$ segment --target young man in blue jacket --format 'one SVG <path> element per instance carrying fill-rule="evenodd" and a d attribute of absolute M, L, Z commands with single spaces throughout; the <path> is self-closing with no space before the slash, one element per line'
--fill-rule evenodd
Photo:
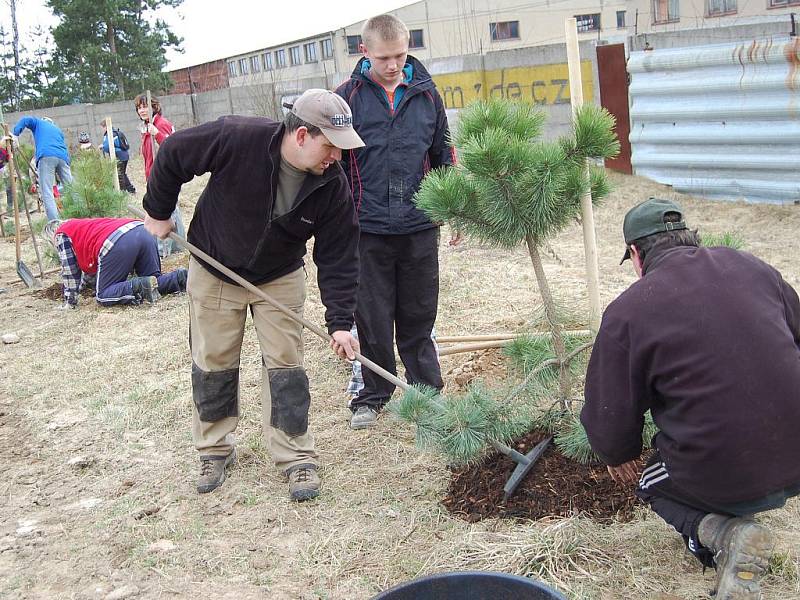
<path fill-rule="evenodd" d="M 367 146 L 344 153 L 342 164 L 348 177 L 361 229 L 359 249 L 361 269 L 356 318 L 357 329 L 363 354 L 391 372 L 396 373 L 393 338 L 396 331 L 397 346 L 409 382 L 439 389 L 443 386 L 437 355 L 431 332 L 437 315 L 439 275 L 438 258 L 439 228 L 414 206 L 413 197 L 429 169 L 452 165 L 455 159 L 454 149 L 449 142 L 448 125 L 443 102 L 429 74 L 418 60 L 408 55 L 409 31 L 402 21 L 391 15 L 381 15 L 367 20 L 362 31 L 363 55 L 349 79 L 335 91 L 351 105 L 354 127 Z M 363 387 L 351 404 L 351 428 L 358 429 L 371 426 L 394 391 L 394 385 L 365 369 Z"/>
<path fill-rule="evenodd" d="M 58 219 L 59 214 L 54 196 L 53 189 L 57 175 L 62 183 L 68 183 L 72 181 L 72 177 L 70 169 L 70 160 L 63 134 L 50 118 L 46 117 L 40 118 L 32 116 L 25 116 L 17 123 L 13 130 L 13 136 L 19 136 L 26 127 L 32 132 L 35 146 L 35 160 L 37 167 L 39 179 L 39 185 L 48 221 Z"/>

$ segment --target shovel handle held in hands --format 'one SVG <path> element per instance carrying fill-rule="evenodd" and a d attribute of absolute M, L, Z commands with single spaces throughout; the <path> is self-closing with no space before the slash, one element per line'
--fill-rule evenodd
<path fill-rule="evenodd" d="M 281 303 L 275 300 L 263 291 L 206 253 L 173 232 L 169 232 L 169 238 L 196 258 L 200 259 L 228 277 L 239 285 L 260 297 L 272 306 L 293 320 L 311 331 L 326 342 L 330 342 L 332 338 L 329 334 L 316 325 L 296 313 Z M 359 353 L 354 351 L 356 359 L 364 366 L 404 390 L 411 389 L 408 384 Z M 143 219 L 145 215 L 143 211 L 137 207 L 129 205 L 129 210 L 138 217 Z"/>

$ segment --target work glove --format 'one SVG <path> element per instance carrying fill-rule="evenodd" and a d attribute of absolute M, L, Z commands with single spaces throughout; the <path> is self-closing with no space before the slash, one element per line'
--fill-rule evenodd
<path fill-rule="evenodd" d="M 156 126 L 151 123 L 148 123 L 147 128 L 147 132 L 154 136 L 160 133 L 160 132 Z"/>

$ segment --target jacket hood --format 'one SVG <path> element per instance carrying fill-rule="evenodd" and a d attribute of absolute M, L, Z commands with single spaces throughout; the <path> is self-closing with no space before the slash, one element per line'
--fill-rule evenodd
<path fill-rule="evenodd" d="M 421 85 L 428 85 L 433 86 L 433 82 L 430 74 L 421 62 L 411 55 L 407 55 L 406 64 L 411 66 L 412 70 L 412 75 L 411 79 L 408 83 L 409 87 Z M 363 56 L 356 65 L 352 73 L 351 78 L 357 80 L 361 80 L 372 81 L 362 73 L 364 64 L 370 60 Z"/>

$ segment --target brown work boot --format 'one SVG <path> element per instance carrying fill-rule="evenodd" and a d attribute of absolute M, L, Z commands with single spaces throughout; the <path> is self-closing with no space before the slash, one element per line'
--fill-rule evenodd
<path fill-rule="evenodd" d="M 768 528 L 751 520 L 709 513 L 701 522 L 698 528 L 698 536 L 700 543 L 710 549 L 714 554 L 717 575 L 715 600 L 761 600 L 759 581 L 766 571 L 775 543 L 774 536 Z"/>
<path fill-rule="evenodd" d="M 156 276 L 148 276 L 146 277 L 135 277 L 130 280 L 132 285 L 133 293 L 140 301 L 146 301 L 150 303 L 154 303 L 160 298 L 160 294 L 158 290 L 158 281 Z"/>
<path fill-rule="evenodd" d="M 235 447 L 228 455 L 220 456 L 206 455 L 200 456 L 201 466 L 201 472 L 197 484 L 197 491 L 201 494 L 210 492 L 222 485 L 226 478 L 225 469 L 236 460 L 236 452 Z"/>
<path fill-rule="evenodd" d="M 286 472 L 289 483 L 289 491 L 291 499 L 295 501 L 300 502 L 315 498 L 319 495 L 320 482 L 320 478 L 317 472 L 317 466 L 310 463 L 305 463 L 288 468 Z"/>

